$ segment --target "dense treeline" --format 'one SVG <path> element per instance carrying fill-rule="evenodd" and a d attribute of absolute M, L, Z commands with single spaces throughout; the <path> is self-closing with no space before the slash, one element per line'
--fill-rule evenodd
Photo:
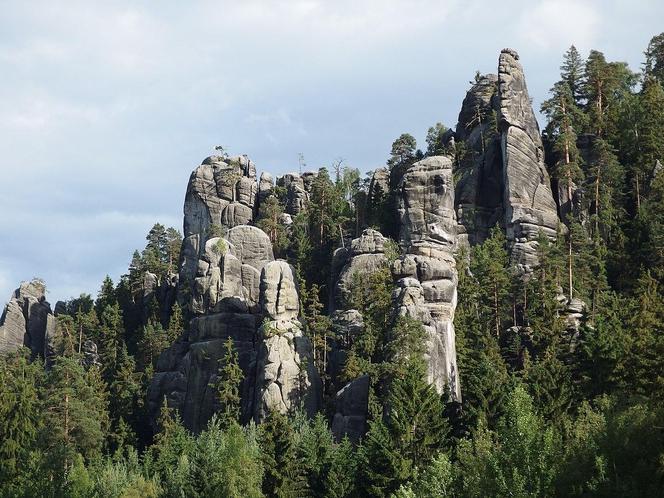
<path fill-rule="evenodd" d="M 286 415 L 271 413 L 264 425 L 239 425 L 241 374 L 232 342 L 228 343 L 215 388 L 221 409 L 201 434 L 189 434 L 173 411 L 163 405 L 156 429 L 151 426 L 145 404 L 146 392 L 157 357 L 185 331 L 186 311 L 173 301 L 165 311 L 154 293 L 145 293 L 146 271 L 162 286 L 178 268 L 181 235 L 157 223 L 148 234 L 146 249 L 135 253 L 128 271 L 117 284 L 106 278 L 95 300 L 85 294 L 69 301 L 59 310 L 57 354 L 47 367 L 23 351 L 0 360 L 0 496 L 248 496 L 381 497 L 478 496 L 662 496 L 664 492 L 664 174 L 657 162 L 664 162 L 664 33 L 652 38 L 640 73 L 593 50 L 585 60 L 573 46 L 564 54 L 561 75 L 541 109 L 547 120 L 543 133 L 551 176 L 559 194 L 564 221 L 557 240 L 539 238 L 539 265 L 526 282 L 511 267 L 504 233 L 497 226 L 486 241 L 458 254 L 459 296 L 455 325 L 463 404 L 451 402 L 424 382 L 422 326 L 411 319 L 390 320 L 392 278 L 388 263 L 399 255 L 396 244 L 389 247 L 385 265 L 353 287 L 350 301 L 364 316 L 365 328 L 350 346 L 341 380 L 370 375 L 369 431 L 358 445 L 333 439 L 325 412 L 310 420 L 298 412 Z M 312 186 L 308 208 L 296 216 L 289 230 L 279 221 L 286 204 L 286 192 L 279 188 L 260 208 L 257 224 L 270 236 L 277 257 L 287 258 L 299 272 L 304 327 L 314 346 L 314 362 L 324 380 L 328 397 L 337 388 L 326 376 L 331 341 L 340 340 L 327 313 L 330 263 L 334 249 L 369 225 L 394 238 L 394 187 L 401 171 L 424 155 L 449 154 L 458 165 L 465 148 L 444 146 L 445 126 L 438 124 L 430 129 L 424 153 L 407 133 L 395 140 L 388 163 L 389 188 L 369 191 L 369 179 L 338 162 L 330 169 L 321 169 Z M 575 297 L 584 311 L 575 323 L 566 312 Z M 82 351 L 85 338 L 98 344 L 98 359 Z"/>

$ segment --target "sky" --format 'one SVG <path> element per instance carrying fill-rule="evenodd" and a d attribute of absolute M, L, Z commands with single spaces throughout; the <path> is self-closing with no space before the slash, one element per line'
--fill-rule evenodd
<path fill-rule="evenodd" d="M 189 173 L 220 144 L 232 154 L 248 154 L 260 169 L 277 175 L 298 169 L 298 154 L 302 152 L 309 170 L 328 165 L 339 158 L 364 172 L 385 164 L 393 139 L 408 131 L 423 145 L 427 128 L 439 121 L 454 127 L 462 101 L 476 70 L 496 73 L 499 51 L 507 46 L 519 51 L 533 103 L 537 109 L 558 76 L 562 53 L 573 43 L 585 56 L 591 48 L 603 51 L 609 60 L 625 61 L 637 70 L 650 37 L 664 30 L 664 3 L 660 0 L 352 0 L 114 1 L 0 0 L 0 303 L 7 301 L 20 282 L 38 276 L 47 282 L 50 303 L 87 293 L 95 296 L 106 273 L 116 281 L 126 270 L 134 249 L 143 249 L 147 231 L 156 222 L 182 229 L 182 207 Z"/>

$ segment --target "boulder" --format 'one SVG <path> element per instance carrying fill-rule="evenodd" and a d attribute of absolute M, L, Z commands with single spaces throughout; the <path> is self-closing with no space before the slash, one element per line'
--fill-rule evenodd
<path fill-rule="evenodd" d="M 370 379 L 368 375 L 363 375 L 347 384 L 335 394 L 335 403 L 336 411 L 333 417 L 331 428 L 332 433 L 337 441 L 341 441 L 346 436 L 351 442 L 357 443 L 367 430 L 367 419 L 369 395 L 370 383 Z"/>

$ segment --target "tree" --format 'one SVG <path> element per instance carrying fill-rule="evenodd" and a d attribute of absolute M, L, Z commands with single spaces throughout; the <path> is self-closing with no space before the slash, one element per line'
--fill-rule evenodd
<path fill-rule="evenodd" d="M 238 354 L 234 346 L 233 339 L 229 336 L 224 345 L 224 354 L 221 360 L 216 383 L 214 387 L 216 391 L 216 396 L 219 406 L 218 419 L 221 427 L 225 428 L 229 427 L 232 423 L 238 423 L 240 418 L 241 410 L 241 404 L 240 387 L 245 375 L 239 365 Z"/>
<path fill-rule="evenodd" d="M 325 383 L 327 368 L 327 357 L 329 349 L 328 340 L 332 327 L 332 322 L 330 318 L 323 314 L 324 306 L 319 299 L 320 289 L 317 284 L 313 284 L 307 294 L 307 299 L 305 305 L 305 320 L 306 326 L 305 330 L 312 340 L 314 364 Z"/>
<path fill-rule="evenodd" d="M 651 76 L 657 79 L 662 84 L 664 84 L 664 32 L 652 37 L 645 52 L 646 59 L 644 65 L 644 72 L 646 77 Z"/>
<path fill-rule="evenodd" d="M 563 57 L 563 61 L 560 67 L 562 81 L 566 83 L 569 89 L 575 105 L 580 105 L 582 90 L 584 71 L 584 64 L 582 58 L 574 45 L 572 45 L 565 53 Z"/>
<path fill-rule="evenodd" d="M 97 314 L 100 319 L 104 310 L 106 306 L 113 305 L 117 303 L 117 298 L 115 294 L 115 287 L 113 281 L 107 274 L 102 283 L 102 285 L 96 299 L 94 307 Z"/>
<path fill-rule="evenodd" d="M 55 478 L 67 481 L 69 472 L 74 468 L 77 455 L 81 455 L 88 461 L 100 455 L 108 426 L 107 399 L 98 369 L 92 368 L 86 372 L 76 357 L 58 356 L 48 374 L 44 396 L 44 425 L 40 438 L 48 460 L 50 461 L 49 470 Z"/>
<path fill-rule="evenodd" d="M 445 155 L 450 155 L 450 152 L 443 141 L 444 135 L 450 130 L 443 124 L 439 122 L 428 129 L 426 139 L 427 147 L 426 156 Z"/>
<path fill-rule="evenodd" d="M 0 415 L 0 490 L 0 496 L 18 495 L 30 487 L 25 478 L 29 475 L 28 471 L 36 457 L 37 448 L 36 444 L 43 422 L 38 391 L 43 381 L 43 371 L 39 362 L 29 363 L 29 350 L 20 350 L 0 359 Z"/>
<path fill-rule="evenodd" d="M 298 459 L 296 453 L 296 448 L 294 444 L 294 432 L 286 416 L 273 409 L 260 429 L 259 443 L 261 448 L 264 472 L 262 487 L 263 492 L 266 496 L 285 497 L 295 498 L 306 495 L 307 489 L 307 483 L 302 471 L 304 467 Z"/>
<path fill-rule="evenodd" d="M 219 419 L 213 417 L 210 421 L 206 430 L 201 433 L 195 440 L 195 449 L 192 455 L 192 482 L 199 497 L 215 496 L 233 498 L 259 498 L 264 496 L 261 491 L 261 485 L 263 472 L 259 445 L 252 430 L 245 431 L 235 422 L 231 422 L 225 429 Z"/>
<path fill-rule="evenodd" d="M 177 301 L 173 306 L 171 310 L 168 327 L 166 333 L 168 339 L 168 343 L 173 344 L 181 336 L 185 329 L 185 322 L 182 309 Z"/>
<path fill-rule="evenodd" d="M 390 391 L 387 404 L 388 408 L 388 415 L 387 426 L 393 440 L 394 447 L 404 461 L 402 469 L 409 468 L 411 473 L 417 468 L 421 468 L 428 464 L 438 450 L 444 446 L 449 428 L 447 421 L 444 416 L 444 406 L 440 396 L 432 385 L 426 381 L 426 366 L 422 358 L 413 358 L 409 363 L 409 367 L 406 371 L 405 376 L 395 379 L 390 387 Z"/>
<path fill-rule="evenodd" d="M 273 248 L 276 254 L 283 254 L 289 243 L 287 230 L 281 219 L 285 210 L 275 195 L 271 195 L 261 202 L 256 225 L 266 233 L 273 245 Z"/>
<path fill-rule="evenodd" d="M 552 142 L 553 150 L 557 157 L 553 176 L 567 189 L 567 200 L 570 204 L 569 212 L 571 212 L 571 205 L 573 198 L 573 187 L 583 179 L 583 174 L 580 164 L 581 159 L 576 144 L 577 136 L 574 125 L 583 122 L 581 110 L 577 107 L 575 99 L 569 85 L 566 81 L 559 81 L 549 92 L 553 95 L 542 104 L 541 111 L 548 117 L 548 123 L 545 131 L 548 139 Z"/>
<path fill-rule="evenodd" d="M 138 345 L 139 363 L 144 369 L 150 365 L 155 366 L 159 356 L 169 345 L 167 333 L 163 329 L 160 323 L 152 320 L 148 320 L 148 324 L 143 327 L 142 335 Z"/>
<path fill-rule="evenodd" d="M 403 165 L 415 158 L 417 145 L 416 140 L 413 136 L 407 133 L 403 133 L 393 143 L 391 148 L 390 157 L 387 164 L 392 168 Z"/>

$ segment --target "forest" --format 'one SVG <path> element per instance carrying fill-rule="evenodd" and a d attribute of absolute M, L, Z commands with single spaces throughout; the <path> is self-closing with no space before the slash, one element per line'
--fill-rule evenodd
<path fill-rule="evenodd" d="M 427 157 L 445 155 L 452 160 L 456 182 L 474 153 L 462 140 L 449 142 L 449 128 L 440 122 L 430 128 L 422 149 L 407 132 L 394 140 L 386 164 L 388 189 L 372 189 L 372 171 L 365 176 L 339 159 L 312 178 L 307 206 L 283 224 L 289 196 L 280 184 L 258 209 L 255 225 L 268 235 L 276 257 L 290 262 L 297 277 L 303 333 L 311 341 L 313 366 L 322 381 L 322 408 L 313 418 L 297 407 L 285 413 L 272 410 L 260 424 L 245 418 L 241 406 L 243 372 L 233 340 L 227 340 L 213 385 L 216 412 L 202 431 L 191 431 L 165 399 L 156 418 L 146 402 L 159 357 L 186 332 L 193 313 L 179 299 L 165 309 L 156 293 L 146 303 L 141 293 L 147 271 L 163 283 L 179 271 L 183 234 L 156 222 L 120 280 L 104 279 L 96 296 L 82 294 L 56 307 L 58 333 L 53 355 L 43 358 L 24 348 L 0 358 L 0 497 L 433 497 L 664 496 L 664 124 L 664 33 L 651 38 L 638 70 L 593 50 L 585 57 L 573 46 L 562 55 L 560 75 L 539 110 L 546 120 L 542 132 L 547 168 L 557 199 L 562 222 L 555 237 L 537 237 L 537 264 L 527 278 L 513 267 L 505 231 L 498 223 L 478 242 L 461 247 L 455 254 L 458 283 L 454 330 L 461 397 L 439 392 L 426 381 L 424 327 L 414 317 L 394 317 L 392 264 L 399 258 L 396 181 L 411 165 Z M 366 374 L 370 380 L 366 433 L 358 441 L 336 438 L 331 430 L 334 390 L 328 359 L 333 342 L 341 340 L 330 316 L 334 252 L 344 241 L 357 237 L 368 227 L 389 238 L 384 260 L 371 274 L 355 275 L 348 294 L 349 308 L 361 311 L 365 325 L 351 343 L 338 376 L 346 382 Z M 482 148 L 499 133 L 495 115 L 478 113 L 477 120 L 486 124 Z M 573 328 L 561 307 L 561 296 L 583 307 Z M 97 355 L 84 355 L 82 345 L 89 340 L 96 345 Z M 224 227 L 211 225 L 207 238 L 224 235 Z"/>

